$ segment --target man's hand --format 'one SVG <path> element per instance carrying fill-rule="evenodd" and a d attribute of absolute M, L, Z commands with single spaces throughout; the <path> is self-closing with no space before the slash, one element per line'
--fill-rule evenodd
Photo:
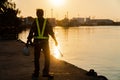
<path fill-rule="evenodd" d="M 28 40 L 26 44 L 25 44 L 28 49 L 29 46 L 29 42 Z"/>
<path fill-rule="evenodd" d="M 29 45 L 27 42 L 25 45 L 28 49 Z"/>
<path fill-rule="evenodd" d="M 55 45 L 58 46 L 58 42 L 56 41 L 55 40 Z"/>
<path fill-rule="evenodd" d="M 25 43 L 26 47 L 29 47 L 29 45 L 33 46 L 33 44 L 31 40 L 28 40 L 26 44 Z"/>
<path fill-rule="evenodd" d="M 55 35 L 51 35 L 55 42 L 55 45 L 58 46 L 58 43 L 56 39 Z"/>

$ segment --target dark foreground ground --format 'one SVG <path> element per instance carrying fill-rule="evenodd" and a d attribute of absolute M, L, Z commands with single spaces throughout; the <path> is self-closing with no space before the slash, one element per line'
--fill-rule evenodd
<path fill-rule="evenodd" d="M 23 55 L 22 50 L 24 46 L 24 44 L 19 41 L 13 40 L 9 41 L 0 41 L 0 80 L 31 80 L 31 75 L 33 71 L 33 50 L 31 47 L 31 55 L 29 56 L 25 56 Z M 51 63 L 50 72 L 54 74 L 54 80 L 99 80 L 93 77 L 90 77 L 86 75 L 87 71 L 77 67 L 64 61 L 58 60 L 51 56 Z M 43 68 L 42 64 L 44 63 L 44 58 L 42 58 L 40 59 L 41 63 L 41 69 Z M 38 80 L 46 80 L 48 79 L 44 78 L 40 75 L 40 79 Z M 41 58 L 43 55 L 42 53 L 42 55 Z"/>

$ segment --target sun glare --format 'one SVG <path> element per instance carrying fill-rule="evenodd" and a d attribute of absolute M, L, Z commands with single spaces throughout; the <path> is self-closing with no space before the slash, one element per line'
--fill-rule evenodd
<path fill-rule="evenodd" d="M 53 56 L 58 59 L 60 59 L 62 56 L 63 58 L 62 54 L 62 52 L 61 54 L 58 48 L 58 47 L 55 46 L 54 48 L 54 52 Z"/>
<path fill-rule="evenodd" d="M 61 6 L 65 4 L 65 0 L 50 0 L 51 4 L 54 6 Z"/>
<path fill-rule="evenodd" d="M 54 48 L 54 57 L 58 59 L 60 58 L 59 52 L 57 48 Z"/>

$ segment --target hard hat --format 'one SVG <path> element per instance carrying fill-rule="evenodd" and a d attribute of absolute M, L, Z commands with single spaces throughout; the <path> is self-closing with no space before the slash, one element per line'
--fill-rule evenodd
<path fill-rule="evenodd" d="M 29 48 L 28 47 L 24 47 L 23 49 L 23 53 L 25 56 L 29 56 L 30 54 Z"/>

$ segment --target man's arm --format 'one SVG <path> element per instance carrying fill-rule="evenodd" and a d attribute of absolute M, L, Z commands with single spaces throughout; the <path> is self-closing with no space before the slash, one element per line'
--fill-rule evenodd
<path fill-rule="evenodd" d="M 58 43 L 54 34 L 50 36 L 54 39 L 56 47 L 58 44 Z"/>
<path fill-rule="evenodd" d="M 58 44 L 58 43 L 55 36 L 53 29 L 53 28 L 49 22 L 49 21 L 46 22 L 49 24 L 47 24 L 49 32 L 49 33 L 54 40 L 55 42 L 56 47 Z"/>
<path fill-rule="evenodd" d="M 32 38 L 35 36 L 33 35 L 35 28 L 34 27 L 35 23 L 34 21 L 33 23 L 30 30 L 28 37 L 27 36 L 27 41 L 26 45 L 29 46 L 27 45 L 32 44 Z"/>

